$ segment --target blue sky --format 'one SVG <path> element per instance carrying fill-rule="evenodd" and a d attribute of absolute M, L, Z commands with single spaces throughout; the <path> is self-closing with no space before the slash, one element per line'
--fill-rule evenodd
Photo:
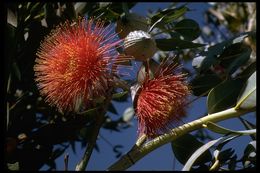
<path fill-rule="evenodd" d="M 174 165 L 174 158 L 172 150 L 170 144 L 166 144 L 152 152 L 136 163 L 136 164 L 127 170 L 182 170 L 182 165 L 176 160 Z M 97 143 L 101 152 L 94 150 L 88 165 L 87 170 L 105 170 L 118 159 L 116 158 L 112 148 L 106 141 L 99 137 Z M 108 141 L 114 145 L 121 145 L 125 146 L 119 150 L 125 153 L 130 150 L 130 149 L 134 144 L 137 138 L 137 121 L 135 118 L 133 121 L 133 126 L 120 132 L 110 131 L 105 129 L 101 129 L 100 134 L 105 137 Z M 182 121 L 187 122 L 194 120 L 207 112 L 206 107 L 206 98 L 204 97 L 190 105 L 187 114 L 189 116 Z M 203 21 L 204 17 L 202 12 L 206 10 L 210 6 L 206 3 L 189 3 L 188 7 L 194 11 L 187 12 L 185 17 L 193 19 L 202 27 L 204 23 Z M 170 3 L 147 3 L 143 2 L 137 4 L 133 9 L 132 7 L 132 12 L 135 12 L 141 15 L 145 16 L 148 9 L 155 10 L 159 8 L 163 9 L 167 7 Z M 81 148 L 81 144 L 77 142 L 76 147 L 76 153 L 75 155 L 70 147 L 65 153 L 69 153 L 69 170 L 74 170 L 76 165 L 80 160 L 86 148 Z M 240 130 L 244 128 L 239 121 L 232 119 L 232 120 L 219 123 L 219 124 L 231 129 Z M 235 139 L 229 146 L 235 147 L 237 152 L 242 155 L 243 149 L 249 141 L 249 137 L 245 136 L 243 141 L 238 143 Z M 123 113 L 125 109 L 132 105 L 130 98 L 127 103 L 118 103 L 115 105 L 119 114 L 119 115 Z M 57 170 L 64 170 L 64 160 L 63 162 L 64 155 L 56 160 L 57 166 Z M 220 137 L 220 135 L 216 134 L 212 134 L 214 138 Z M 254 120 L 253 114 L 249 115 L 249 119 Z M 44 166 L 41 170 L 45 170 L 48 167 Z M 119 118 L 115 116 L 114 118 Z"/>

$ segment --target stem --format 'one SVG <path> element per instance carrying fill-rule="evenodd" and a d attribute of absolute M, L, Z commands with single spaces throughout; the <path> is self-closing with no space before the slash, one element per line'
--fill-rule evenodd
<path fill-rule="evenodd" d="M 145 61 L 144 60 L 145 71 L 146 75 L 145 73 L 145 78 L 150 79 L 150 73 L 149 75 L 150 72 L 149 59 Z"/>
<path fill-rule="evenodd" d="M 106 119 L 105 114 L 109 104 L 112 98 L 112 93 L 113 87 L 111 87 L 108 92 L 107 99 L 106 99 L 103 107 L 101 108 L 100 115 L 96 116 L 96 124 L 93 130 L 93 132 L 91 136 L 87 147 L 83 157 L 81 161 L 76 165 L 76 171 L 83 171 L 85 170 L 91 156 L 93 150 L 95 146 L 96 142 L 99 132 L 100 128 L 102 127 L 103 123 L 105 120 Z"/>
<path fill-rule="evenodd" d="M 68 167 L 69 157 L 68 153 L 66 153 L 64 159 L 64 171 L 68 171 Z"/>
<path fill-rule="evenodd" d="M 208 122 L 217 122 L 236 117 L 238 117 L 246 113 L 250 112 L 255 111 L 255 108 L 250 110 L 236 110 L 235 108 L 231 108 L 226 110 L 209 115 L 193 121 L 191 122 L 178 127 L 171 130 L 171 132 L 160 136 L 148 142 L 142 146 L 133 145 L 135 146 L 125 155 L 119 160 L 108 168 L 109 171 L 116 170 L 124 170 L 130 167 L 135 164 L 135 163 L 146 155 L 154 150 L 159 147 L 174 140 L 183 135 L 192 131 L 202 128 L 204 128 L 203 124 L 205 124 Z"/>
<path fill-rule="evenodd" d="M 98 117 L 97 120 L 96 125 L 93 130 L 93 132 L 87 147 L 83 157 L 79 164 L 78 163 L 75 170 L 78 171 L 83 171 L 85 170 L 88 163 L 93 150 L 95 146 L 96 142 L 99 132 L 100 129 L 105 119 L 105 117 L 103 113 L 101 116 L 96 116 Z"/>

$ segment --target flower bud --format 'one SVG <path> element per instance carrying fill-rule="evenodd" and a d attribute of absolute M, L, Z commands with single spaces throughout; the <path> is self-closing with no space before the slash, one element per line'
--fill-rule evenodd
<path fill-rule="evenodd" d="M 125 14 L 118 19 L 116 25 L 116 31 L 118 34 L 120 38 L 124 38 L 131 32 L 137 30 L 148 31 L 149 28 L 148 23 L 148 19 L 135 13 L 128 13 L 130 14 Z"/>
<path fill-rule="evenodd" d="M 159 64 L 157 62 L 152 59 L 149 63 L 149 79 L 153 79 L 154 78 L 154 74 L 155 74 L 159 67 Z M 137 80 L 139 84 L 141 84 L 145 81 L 146 77 L 147 73 L 146 75 L 146 70 L 144 65 L 142 65 L 137 74 Z"/>
<path fill-rule="evenodd" d="M 124 42 L 125 53 L 134 57 L 135 59 L 136 60 L 141 61 L 145 61 L 149 59 L 156 53 L 157 49 L 155 40 L 151 37 L 151 35 L 143 31 L 139 30 L 138 31 L 134 31 L 129 33 L 125 39 Z"/>

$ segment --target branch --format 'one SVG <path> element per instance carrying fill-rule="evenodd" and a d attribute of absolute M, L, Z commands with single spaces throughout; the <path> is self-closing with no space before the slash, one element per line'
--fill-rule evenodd
<path fill-rule="evenodd" d="M 91 156 L 93 150 L 96 144 L 97 136 L 98 138 L 99 131 L 103 124 L 106 118 L 105 115 L 107 109 L 110 102 L 112 98 L 112 93 L 113 87 L 111 87 L 107 93 L 108 93 L 103 107 L 102 107 L 100 115 L 96 116 L 96 124 L 94 128 L 87 147 L 83 157 L 81 161 L 77 164 L 75 170 L 78 171 L 83 171 L 85 170 Z"/>
<path fill-rule="evenodd" d="M 121 170 L 125 170 L 133 165 L 139 160 L 152 151 L 161 146 L 172 141 L 185 134 L 201 128 L 205 128 L 208 121 L 209 122 L 217 122 L 241 116 L 242 115 L 250 112 L 255 111 L 255 108 L 250 110 L 239 110 L 241 109 L 236 110 L 235 108 L 231 108 L 226 110 L 209 115 L 185 124 L 176 128 L 172 129 L 171 132 L 160 136 L 148 142 L 142 146 L 139 146 L 135 144 L 130 151 L 119 160 L 108 168 L 107 170 L 110 171 Z"/>

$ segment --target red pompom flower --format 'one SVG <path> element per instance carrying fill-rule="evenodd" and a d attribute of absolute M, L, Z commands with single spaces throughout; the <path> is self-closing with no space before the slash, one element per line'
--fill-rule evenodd
<path fill-rule="evenodd" d="M 104 27 L 104 22 L 100 21 L 95 22 L 92 20 L 80 19 L 72 24 L 68 22 L 59 26 L 51 32 L 51 33 L 41 44 L 40 48 L 37 53 L 36 63 L 34 67 L 36 79 L 41 94 L 46 96 L 46 101 L 55 106 L 61 111 L 79 111 L 80 109 L 84 109 L 92 104 L 92 100 L 105 95 L 112 81 L 112 75 L 116 70 L 113 65 L 113 63 L 123 61 L 115 50 L 115 46 L 120 44 L 122 40 L 116 40 L 116 33 L 112 34 L 109 26 Z"/>
<path fill-rule="evenodd" d="M 145 134 L 149 137 L 154 137 L 159 134 L 164 133 L 171 129 L 173 124 L 180 121 L 180 118 L 185 115 L 185 111 L 184 107 L 187 101 L 187 97 L 190 92 L 188 85 L 185 81 L 185 74 L 175 74 L 177 65 L 163 63 L 155 73 L 155 75 L 153 79 L 146 78 L 142 84 L 137 92 L 137 97 L 135 101 L 136 114 L 138 119 L 138 130 L 139 136 Z"/>

